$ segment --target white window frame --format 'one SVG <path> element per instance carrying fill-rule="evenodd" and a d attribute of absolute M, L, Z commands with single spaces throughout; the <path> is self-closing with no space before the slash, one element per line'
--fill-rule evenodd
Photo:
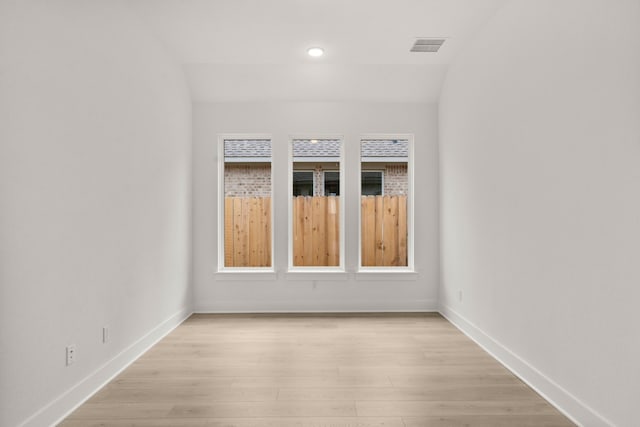
<path fill-rule="evenodd" d="M 381 195 L 385 196 L 384 195 L 385 191 L 384 192 L 385 174 L 385 170 L 377 168 L 373 168 L 375 169 L 361 169 L 360 172 L 360 187 L 359 185 L 360 196 L 362 196 L 362 172 L 380 172 L 381 174 Z M 360 162 L 360 166 L 361 164 L 363 162 Z"/>
<path fill-rule="evenodd" d="M 232 278 L 229 276 L 236 276 L 240 273 L 250 273 L 254 278 L 275 279 L 275 275 L 274 212 L 274 184 L 273 161 L 273 139 L 271 134 L 219 134 L 217 143 L 218 145 L 217 153 L 218 157 L 218 206 L 218 258 L 217 273 L 220 278 Z M 224 231 L 224 171 L 225 167 L 224 144 L 224 140 L 237 140 L 268 139 L 271 143 L 272 152 L 270 173 L 271 175 L 271 187 L 270 191 L 271 203 L 271 267 L 226 267 L 224 264 L 225 260 L 224 245 L 225 240 Z M 261 277 L 257 277 L 257 273 L 263 273 Z"/>
<path fill-rule="evenodd" d="M 314 273 L 337 273 L 343 275 L 342 279 L 346 279 L 345 262 L 345 222 L 344 177 L 344 162 L 345 140 L 344 135 L 332 134 L 296 134 L 294 135 L 289 135 L 288 146 L 288 185 L 287 189 L 288 207 L 288 272 L 291 277 L 303 276 L 307 273 L 313 273 L 307 277 L 315 279 Z M 292 177 L 294 160 L 293 151 L 293 141 L 299 139 L 334 139 L 340 141 L 339 169 L 332 170 L 340 172 L 340 194 L 339 198 L 340 204 L 339 214 L 340 234 L 339 245 L 340 249 L 339 266 L 293 266 L 293 208 L 292 197 L 293 175 Z"/>
<path fill-rule="evenodd" d="M 414 146 L 414 134 L 362 134 L 359 139 L 358 176 L 360 181 L 358 187 L 358 273 L 363 273 L 362 276 L 366 278 L 366 273 L 415 273 L 414 254 Z M 362 165 L 361 144 L 363 140 L 375 140 L 378 139 L 404 139 L 408 140 L 408 151 L 407 172 L 408 185 L 407 204 L 407 237 L 408 265 L 395 267 L 391 266 L 362 266 L 362 215 L 361 208 L 362 186 L 361 182 L 362 176 Z"/>

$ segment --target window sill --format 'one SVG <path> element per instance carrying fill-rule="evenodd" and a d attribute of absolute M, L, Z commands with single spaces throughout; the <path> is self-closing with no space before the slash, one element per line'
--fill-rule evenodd
<path fill-rule="evenodd" d="M 277 279 L 277 274 L 275 270 L 269 269 L 226 269 L 215 272 L 214 276 L 215 280 L 220 281 L 273 281 Z"/>
<path fill-rule="evenodd" d="M 355 279 L 358 281 L 416 281 L 420 274 L 414 270 L 405 269 L 401 268 L 397 269 L 381 268 L 367 268 L 365 269 L 360 269 L 355 275 Z"/>

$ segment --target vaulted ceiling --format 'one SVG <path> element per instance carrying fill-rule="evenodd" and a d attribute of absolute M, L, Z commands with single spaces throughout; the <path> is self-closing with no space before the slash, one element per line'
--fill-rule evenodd
<path fill-rule="evenodd" d="M 172 56 L 183 65 L 194 101 L 208 102 L 267 101 L 369 101 L 392 102 L 436 102 L 448 65 L 452 59 L 472 38 L 474 33 L 507 0 L 176 0 L 131 0 L 132 6 L 141 18 L 164 43 Z M 410 49 L 417 37 L 438 37 L 447 39 L 438 53 L 410 53 Z M 322 46 L 326 53 L 322 58 L 311 58 L 305 53 L 310 46 Z"/>

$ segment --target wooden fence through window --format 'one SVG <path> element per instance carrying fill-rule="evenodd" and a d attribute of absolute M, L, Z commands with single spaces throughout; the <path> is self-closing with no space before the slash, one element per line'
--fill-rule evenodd
<path fill-rule="evenodd" d="M 340 266 L 340 198 L 336 196 L 295 196 L 293 200 L 293 266 Z M 271 197 L 226 197 L 224 207 L 225 267 L 271 267 Z M 361 249 L 363 266 L 407 266 L 407 196 L 361 196 Z"/>
<path fill-rule="evenodd" d="M 293 200 L 293 266 L 340 266 L 340 198 L 336 196 L 295 196 Z"/>
<path fill-rule="evenodd" d="M 271 267 L 271 197 L 225 197 L 224 213 L 225 267 Z"/>
<path fill-rule="evenodd" d="M 407 196 L 362 196 L 361 203 L 361 254 L 363 266 L 408 266 L 407 247 Z"/>

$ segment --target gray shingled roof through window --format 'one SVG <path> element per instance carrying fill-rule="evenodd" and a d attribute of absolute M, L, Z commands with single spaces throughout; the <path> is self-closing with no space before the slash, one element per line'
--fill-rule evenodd
<path fill-rule="evenodd" d="M 392 140 L 384 140 L 363 140 L 361 144 L 361 157 L 408 157 L 408 140 L 404 139 Z"/>
<path fill-rule="evenodd" d="M 293 141 L 293 157 L 340 157 L 340 140 L 330 139 L 320 139 L 316 140 L 306 139 L 297 139 Z"/>
<path fill-rule="evenodd" d="M 230 140 L 224 140 L 224 152 L 225 158 L 271 158 L 271 141 L 266 139 L 244 140 Z M 320 139 L 316 140 L 306 139 L 297 139 L 293 141 L 293 156 L 298 158 L 303 157 L 339 157 L 341 140 L 332 139 Z M 363 140 L 361 143 L 361 156 L 369 158 L 376 157 L 408 157 L 408 140 L 404 139 L 392 140 L 394 139 L 380 139 L 378 140 Z"/>
<path fill-rule="evenodd" d="M 257 158 L 271 158 L 271 141 L 267 139 L 257 139 L 253 140 L 224 140 L 224 154 L 225 158 L 240 158 L 244 157 Z"/>

